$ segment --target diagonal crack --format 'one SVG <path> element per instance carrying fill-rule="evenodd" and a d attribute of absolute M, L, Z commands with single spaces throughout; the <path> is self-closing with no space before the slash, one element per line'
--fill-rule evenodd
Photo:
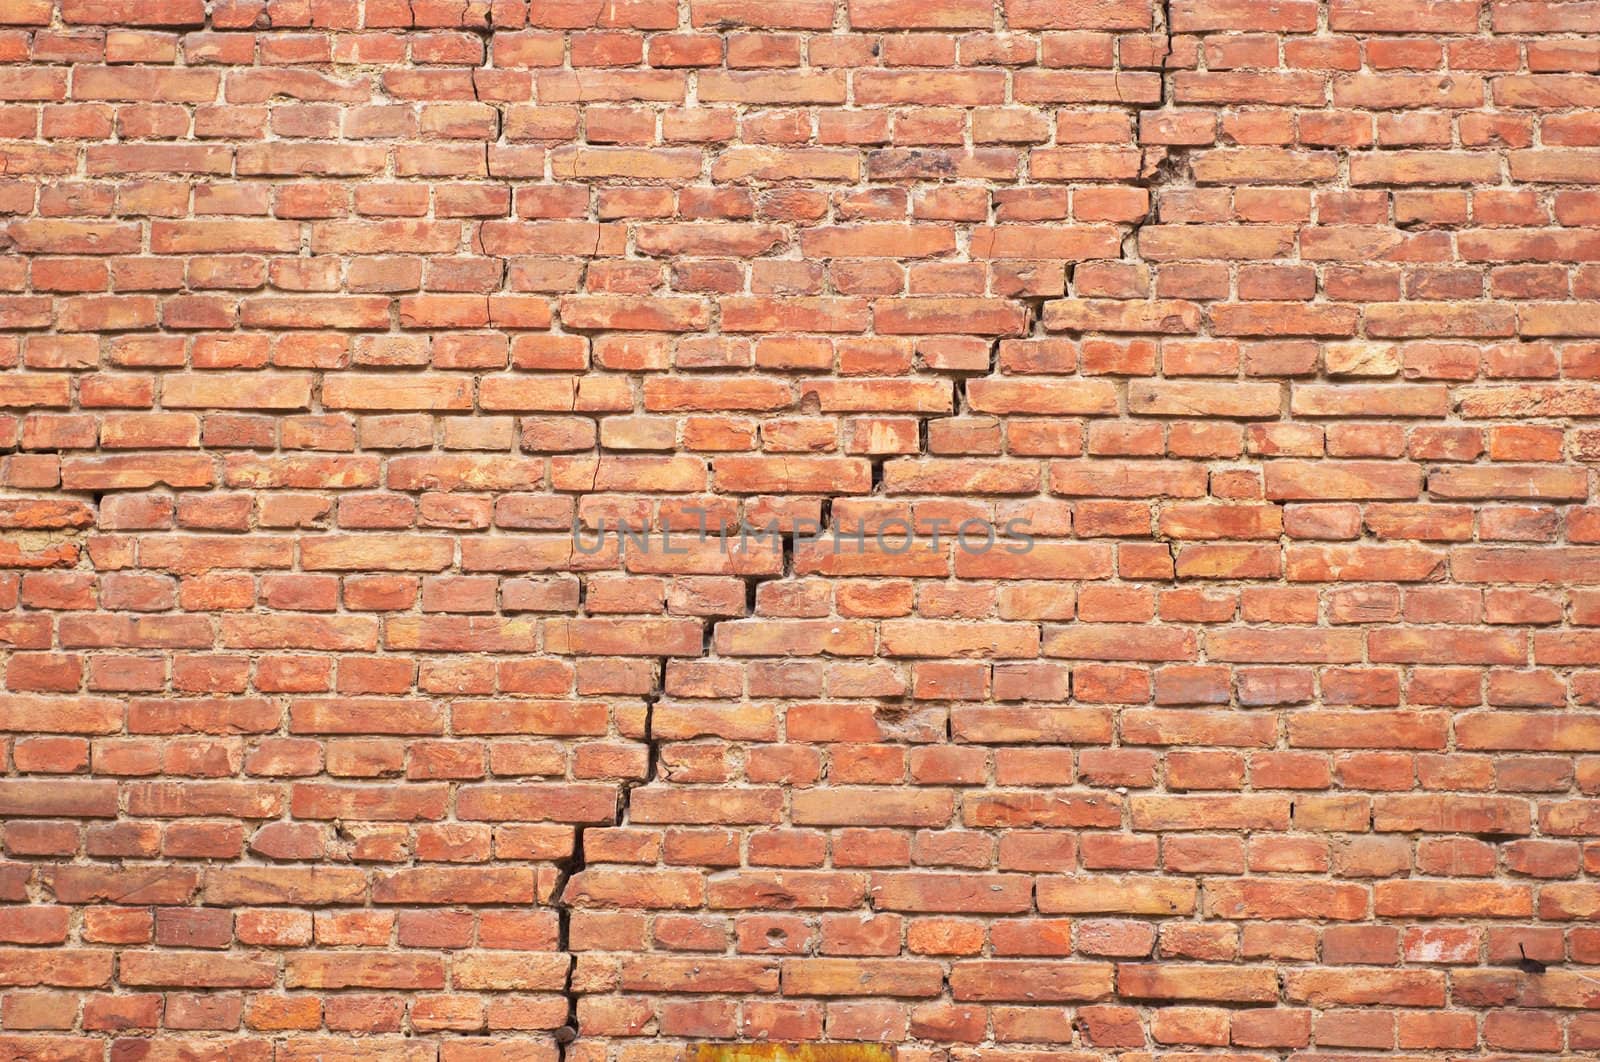
<path fill-rule="evenodd" d="M 662 747 L 654 732 L 654 710 L 664 695 L 669 657 L 655 657 L 656 669 L 652 689 L 643 696 L 645 711 L 641 733 L 648 757 L 641 777 L 623 781 L 618 789 L 616 809 L 611 822 L 575 825 L 570 854 L 556 864 L 557 874 L 550 901 L 558 920 L 557 949 L 569 959 L 562 993 L 567 1005 L 566 1021 L 552 1032 L 562 1062 L 573 1056 L 568 1048 L 582 1037 L 578 1004 L 587 993 L 578 984 L 577 954 L 572 946 L 573 884 L 588 866 L 587 830 L 620 828 L 629 824 L 632 792 L 658 780 Z M 1149 191 L 1147 215 L 1131 223 L 1122 243 L 1121 259 L 1137 260 L 1138 231 L 1158 219 L 1160 191 L 1184 176 L 1187 148 L 1169 145 L 1141 147 L 1139 172 L 1135 184 Z M 483 142 L 484 180 L 507 189 L 506 220 L 516 219 L 514 182 L 495 178 L 493 149 L 503 141 L 505 129 L 504 103 L 485 97 L 479 73 L 493 69 L 493 43 L 496 30 L 491 9 L 480 25 L 468 25 L 463 12 L 462 27 L 480 37 L 484 48 L 481 61 L 469 74 L 473 100 L 491 106 L 495 116 L 492 137 Z M 1173 103 L 1167 63 L 1172 54 L 1171 0 L 1155 0 L 1156 32 L 1162 43 L 1155 61 L 1161 88 L 1154 103 L 1132 105 L 1136 138 L 1139 134 L 1139 115 Z M 747 614 L 754 616 L 760 583 L 793 577 L 795 537 L 793 530 L 781 534 L 785 560 L 777 574 L 744 576 Z M 1049 296 L 1023 296 L 1028 315 L 1025 334 L 1037 334 L 1042 327 L 1043 311 Z M 500 261 L 499 291 L 509 285 L 509 257 L 487 252 L 479 230 L 476 252 Z M 871 458 L 874 494 L 881 489 L 885 456 Z M 997 373 L 1000 336 L 990 342 L 988 373 Z M 600 475 L 601 447 L 596 441 L 590 493 L 596 489 Z M 928 419 L 919 419 L 919 454 L 928 450 Z M 957 381 L 957 412 L 966 409 L 966 377 Z M 603 235 L 597 221 L 595 245 L 587 265 L 592 265 Z M 822 531 L 832 523 L 827 501 L 821 514 Z M 1067 265 L 1067 291 L 1072 289 L 1072 264 Z M 708 622 L 706 653 L 710 652 L 709 636 L 715 624 Z"/>

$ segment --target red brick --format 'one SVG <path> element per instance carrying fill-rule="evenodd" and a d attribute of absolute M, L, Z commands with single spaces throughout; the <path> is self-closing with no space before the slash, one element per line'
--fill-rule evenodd
<path fill-rule="evenodd" d="M 0 264 L 0 605 L 4 943 L 8 1058 L 174 1057 L 641 1058 L 691 1040 L 851 1041 L 961 1059 L 1160 1049 L 1580 1053 L 1600 1043 L 1584 985 L 1559 963 L 1592 959 L 1599 806 L 1600 519 L 1588 502 L 1600 409 L 1592 13 L 1584 4 L 1478 3 L 960 0 L 689 0 L 669 0 L 320 4 L 12 0 L 0 94 L 6 260 Z M 1007 521 L 1025 521 L 1032 548 L 971 547 Z M 739 522 L 783 532 L 738 550 Z"/>

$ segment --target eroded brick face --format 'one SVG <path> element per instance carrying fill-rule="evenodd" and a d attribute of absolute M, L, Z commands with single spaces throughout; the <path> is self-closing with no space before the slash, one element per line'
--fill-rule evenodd
<path fill-rule="evenodd" d="M 1569 0 L 495 0 L 0 0 L 0 445 L 0 733 L 0 1058 L 49 1062 L 678 1062 L 707 1041 L 818 1041 L 897 1046 L 903 1062 L 1036 1062 L 1199 1052 L 1232 1059 L 1593 1055 L 1600 1047 L 1600 711 L 1600 508 L 1589 505 L 1600 409 L 1600 8 Z M 897 526 L 922 532 L 908 550 L 804 542 L 795 529 Z M 679 552 L 589 544 L 600 521 L 677 529 Z M 785 529 L 739 553 L 694 538 L 697 515 Z M 1032 551 L 962 549 L 952 527 L 1026 521 Z"/>

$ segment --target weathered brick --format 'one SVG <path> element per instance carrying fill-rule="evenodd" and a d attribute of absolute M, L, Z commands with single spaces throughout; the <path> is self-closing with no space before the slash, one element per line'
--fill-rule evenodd
<path fill-rule="evenodd" d="M 1454 0 L 1102 0 L 688 0 L 314 3 L 1 1 L 0 211 L 11 256 L 0 264 L 0 728 L 6 741 L 0 968 L 4 1057 L 474 1060 L 677 1057 L 696 1041 L 843 1042 L 962 1062 L 1147 1051 L 1581 1055 L 1600 1046 L 1593 988 L 1560 964 L 1593 961 L 1600 792 L 1600 510 L 1588 503 L 1600 444 L 1600 254 L 1593 4 Z"/>

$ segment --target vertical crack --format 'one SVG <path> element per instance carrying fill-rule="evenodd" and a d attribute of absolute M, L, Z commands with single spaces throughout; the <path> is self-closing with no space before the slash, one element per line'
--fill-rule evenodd
<path fill-rule="evenodd" d="M 659 768 L 660 748 L 653 731 L 654 711 L 664 694 L 668 657 L 658 657 L 653 688 L 643 698 L 645 709 L 642 739 L 645 743 L 647 758 L 645 774 L 641 779 L 624 783 L 619 796 L 619 824 L 627 824 L 629 820 L 629 799 L 633 790 L 650 784 L 656 780 Z M 704 628 L 708 631 L 713 629 L 714 623 L 707 622 Z"/>
<path fill-rule="evenodd" d="M 619 785 L 613 822 L 575 826 L 572 848 L 568 857 L 557 864 L 558 874 L 550 901 L 558 918 L 557 950 L 567 956 L 568 962 L 562 994 L 566 1001 L 567 1013 L 565 1023 L 553 1031 L 560 1060 L 566 1060 L 569 1046 L 577 1041 L 581 1033 L 579 1002 L 584 994 L 576 983 L 577 954 L 572 947 L 571 935 L 572 899 L 567 895 L 572 881 L 587 868 L 586 834 L 589 829 L 621 828 L 629 824 L 631 793 L 637 788 L 651 784 L 659 776 L 660 746 L 653 732 L 654 710 L 664 693 L 668 657 L 657 657 L 654 679 L 651 690 L 643 695 L 644 711 L 641 737 L 646 749 L 646 767 L 641 777 L 624 781 Z"/>
<path fill-rule="evenodd" d="M 514 188 L 510 181 L 496 182 L 494 172 L 493 151 L 503 140 L 506 117 L 502 100 L 495 99 L 485 100 L 479 74 L 492 68 L 494 41 L 496 30 L 492 4 L 485 8 L 480 21 L 472 17 L 471 3 L 463 8 L 459 20 L 460 28 L 479 38 L 482 50 L 479 62 L 467 71 L 473 100 L 490 107 L 493 115 L 492 131 L 482 142 L 484 180 L 488 186 L 503 185 L 507 194 L 505 218 L 510 221 L 515 217 Z M 488 326 L 494 326 L 494 293 L 505 289 L 509 281 L 509 261 L 507 257 L 488 253 L 482 232 L 483 219 L 479 218 L 474 252 L 497 260 L 499 270 L 492 288 L 485 293 L 485 321 Z"/>
<path fill-rule="evenodd" d="M 1122 242 L 1121 258 L 1133 261 L 1139 261 L 1137 245 L 1139 232 L 1145 225 L 1158 222 L 1160 189 L 1179 180 L 1188 171 L 1188 149 L 1180 145 L 1143 146 L 1142 116 L 1147 112 L 1164 110 L 1174 103 L 1174 92 L 1169 72 L 1169 61 L 1173 53 L 1173 37 L 1171 0 L 1156 0 L 1154 11 L 1158 20 L 1155 28 L 1162 42 L 1159 54 L 1154 59 L 1160 90 L 1154 103 L 1134 106 L 1135 135 L 1140 145 L 1140 163 L 1137 186 L 1147 189 L 1149 199 L 1145 216 L 1132 223 Z"/>
<path fill-rule="evenodd" d="M 581 994 L 575 984 L 576 956 L 571 946 L 571 906 L 565 894 L 572 879 L 586 868 L 585 833 L 589 827 L 578 824 L 575 828 L 572 850 L 567 859 L 558 865 L 559 874 L 552 895 L 552 901 L 557 917 L 557 948 L 568 960 L 562 992 L 567 1004 L 566 1022 L 553 1031 L 560 1059 L 566 1060 L 567 1046 L 576 1040 L 579 1033 L 578 1005 Z"/>

